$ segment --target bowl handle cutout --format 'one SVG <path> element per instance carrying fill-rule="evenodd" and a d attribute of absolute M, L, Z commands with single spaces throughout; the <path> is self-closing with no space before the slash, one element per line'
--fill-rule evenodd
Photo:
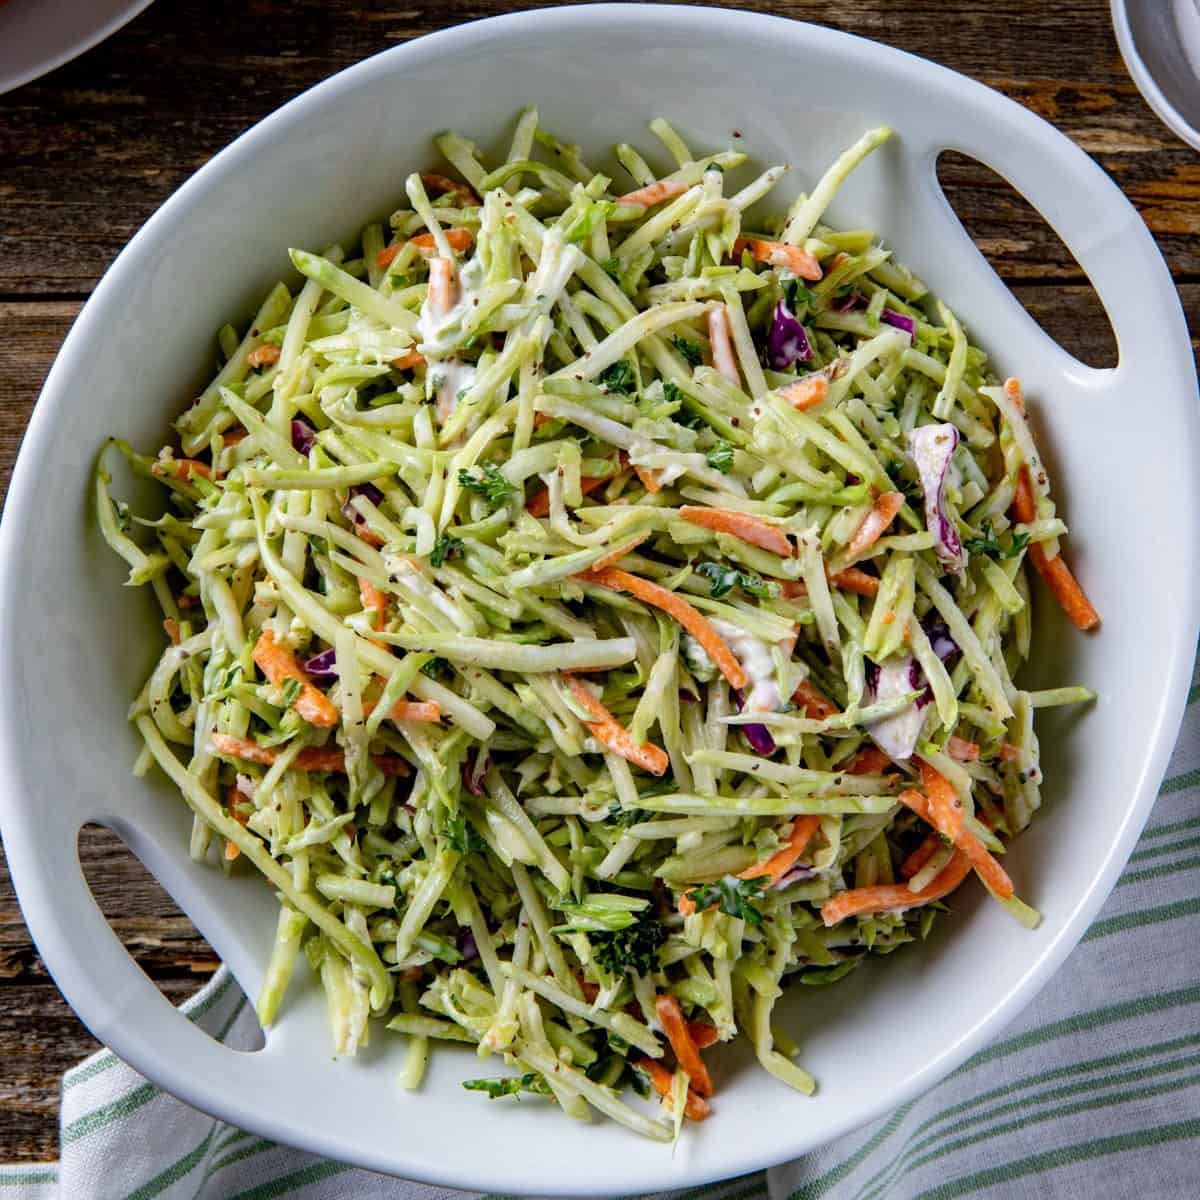
<path fill-rule="evenodd" d="M 1158 375 L 1162 344 L 1164 305 L 1180 309 L 1179 300 L 1148 228 L 1106 174 L 1081 148 L 1067 154 L 1051 128 L 1042 129 L 1014 120 L 1010 137 L 991 139 L 986 150 L 972 144 L 969 137 L 939 139 L 920 151 L 924 163 L 917 175 L 930 203 L 922 207 L 939 229 L 937 236 L 959 246 L 986 268 L 987 285 L 1023 315 L 1023 336 L 1040 344 L 1065 377 L 1090 394 L 1109 393 Z M 937 178 L 937 161 L 944 151 L 954 151 L 976 160 L 1000 176 L 1034 208 L 1076 259 L 1102 304 L 1116 340 L 1118 360 L 1115 368 L 1088 367 L 1066 351 L 1018 303 L 967 232 Z"/>

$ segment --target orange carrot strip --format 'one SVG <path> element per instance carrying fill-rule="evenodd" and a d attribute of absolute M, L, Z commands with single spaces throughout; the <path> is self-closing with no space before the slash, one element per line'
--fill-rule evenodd
<path fill-rule="evenodd" d="M 1024 414 L 1025 410 L 1025 406 L 1020 383 L 1016 378 L 1010 378 L 1005 381 L 1003 386 L 1004 390 L 1007 395 L 1015 405 L 1020 413 Z"/>
<path fill-rule="evenodd" d="M 634 550 L 652 535 L 650 530 L 638 535 L 601 558 L 593 566 L 592 570 L 602 570 L 614 564 L 626 555 Z"/>
<path fill-rule="evenodd" d="M 278 362 L 281 356 L 281 348 L 271 344 L 262 344 L 249 352 L 247 356 L 247 362 L 250 367 L 257 368 L 263 366 L 272 365 Z"/>
<path fill-rule="evenodd" d="M 237 444 L 244 440 L 248 435 L 248 431 L 240 427 L 227 430 L 222 436 L 222 447 L 226 448 Z"/>
<path fill-rule="evenodd" d="M 287 679 L 294 679 L 301 684 L 301 692 L 295 704 L 296 710 L 303 719 L 316 726 L 331 727 L 338 723 L 338 713 L 326 695 L 313 685 L 288 648 L 279 644 L 270 630 L 263 630 L 253 652 L 254 661 L 272 685 L 280 688 Z"/>
<path fill-rule="evenodd" d="M 746 880 L 770 877 L 762 886 L 766 888 L 774 887 L 792 867 L 804 851 L 819 827 L 821 818 L 815 815 L 796 817 L 793 822 L 786 845 L 763 862 L 752 866 L 739 873 L 737 877 Z"/>
<path fill-rule="evenodd" d="M 867 747 L 860 752 L 846 770 L 846 774 L 857 775 L 875 774 L 885 770 L 892 766 L 892 760 L 881 750 L 876 747 Z"/>
<path fill-rule="evenodd" d="M 1061 553 L 1053 558 L 1047 556 L 1042 544 L 1032 544 L 1029 549 L 1029 557 L 1035 568 L 1042 577 L 1070 621 L 1081 630 L 1091 630 L 1100 624 L 1100 616 L 1065 562 Z"/>
<path fill-rule="evenodd" d="M 428 297 L 430 310 L 436 315 L 445 315 L 453 306 L 453 297 L 455 278 L 454 265 L 451 260 L 439 256 L 430 258 L 429 269 L 429 290 Z"/>
<path fill-rule="evenodd" d="M 361 601 L 364 611 L 374 613 L 373 626 L 377 630 L 383 627 L 386 610 L 386 596 L 381 590 L 365 578 L 359 577 L 358 581 Z"/>
<path fill-rule="evenodd" d="M 839 894 L 828 901 L 821 908 L 822 919 L 827 928 L 850 916 L 895 911 L 920 906 L 942 898 L 957 889 L 971 870 L 971 865 L 965 854 L 958 851 L 935 879 L 924 889 L 914 893 L 904 884 L 878 885 L 848 890 Z"/>
<path fill-rule="evenodd" d="M 564 674 L 564 678 L 574 697 L 596 720 L 584 723 L 594 737 L 615 753 L 657 776 L 664 775 L 670 763 L 666 752 L 650 743 L 638 743 L 591 691 L 587 686 L 570 674 Z"/>
<path fill-rule="evenodd" d="M 615 568 L 608 568 L 604 570 L 583 572 L 579 577 L 585 581 L 617 591 L 627 592 L 643 602 L 668 613 L 697 640 L 732 687 L 742 689 L 747 686 L 747 677 L 740 663 L 709 621 L 696 609 L 679 595 L 649 581 Z"/>
<path fill-rule="evenodd" d="M 268 766 L 275 762 L 278 753 L 273 749 L 264 747 L 251 740 L 224 734 L 212 734 L 211 743 L 217 753 Z M 345 773 L 344 752 L 335 748 L 309 748 L 301 751 L 293 762 L 293 768 L 308 771 Z M 394 755 L 374 755 L 372 760 L 386 776 L 407 776 L 410 771 L 408 764 L 402 757 Z"/>
<path fill-rule="evenodd" d="M 436 702 L 421 702 L 400 700 L 395 703 L 389 714 L 390 720 L 401 721 L 436 722 L 441 718 L 440 705 Z"/>
<path fill-rule="evenodd" d="M 692 1040 L 698 1049 L 704 1049 L 716 1043 L 719 1039 L 719 1033 L 715 1025 L 700 1021 L 687 1021 L 687 1028 Z"/>
<path fill-rule="evenodd" d="M 535 494 L 526 505 L 526 511 L 532 516 L 539 518 L 546 517 L 550 510 L 550 500 L 549 489 L 544 487 L 541 491 Z M 586 495 L 590 494 L 612 480 L 613 476 L 592 477 L 582 476 L 580 480 L 580 488 L 582 493 Z"/>
<path fill-rule="evenodd" d="M 980 754 L 980 749 L 977 744 L 953 735 L 948 740 L 946 744 L 946 751 L 949 756 L 959 762 L 965 762 L 978 761 Z"/>
<path fill-rule="evenodd" d="M 458 253 L 462 253 L 469 249 L 473 242 L 473 235 L 469 229 L 461 228 L 447 228 L 444 232 L 446 239 L 452 250 Z M 414 236 L 410 241 L 417 247 L 422 257 L 431 258 L 437 253 L 436 243 L 432 234 L 428 232 Z"/>
<path fill-rule="evenodd" d="M 718 372 L 736 386 L 740 386 L 741 381 L 733 348 L 731 330 L 727 309 L 724 304 L 716 304 L 707 310 L 707 324 L 712 353 L 713 365 Z"/>
<path fill-rule="evenodd" d="M 820 373 L 814 373 L 786 386 L 779 391 L 780 396 L 795 408 L 804 411 L 818 406 L 827 399 L 829 387 L 827 376 Z"/>
<path fill-rule="evenodd" d="M 643 1071 L 658 1094 L 665 1098 L 671 1095 L 673 1084 L 672 1074 L 662 1063 L 647 1057 L 634 1061 L 635 1068 Z M 685 1114 L 691 1121 L 704 1121 L 709 1116 L 709 1106 L 705 1100 L 689 1087 L 685 1107 Z"/>
<path fill-rule="evenodd" d="M 240 806 L 245 803 L 246 799 L 235 785 L 229 788 L 227 795 L 227 808 L 230 816 L 245 828 L 248 823 L 248 816 Z M 226 840 L 224 851 L 224 858 L 228 863 L 236 860 L 240 854 L 240 849 L 234 841 Z"/>
<path fill-rule="evenodd" d="M 1002 898 L 1007 899 L 1013 895 L 1013 884 L 1004 869 L 975 835 L 965 828 L 961 802 L 949 781 L 921 759 L 920 769 L 926 796 L 907 791 L 900 795 L 899 800 L 916 811 L 941 834 L 953 842 L 959 851 L 963 853 L 989 889 Z"/>
<path fill-rule="evenodd" d="M 458 197 L 463 201 L 472 206 L 477 206 L 481 203 L 473 190 L 467 185 L 436 173 L 422 173 L 421 179 L 428 192 L 438 195 L 450 193 Z"/>
<path fill-rule="evenodd" d="M 909 854 L 900 867 L 901 878 L 910 879 L 921 871 L 944 844 L 940 835 L 936 832 L 930 832 L 915 850 Z"/>
<path fill-rule="evenodd" d="M 691 1087 L 703 1097 L 713 1095 L 712 1079 L 690 1034 L 678 1000 L 672 994 L 660 993 L 656 998 L 656 1012 L 680 1067 L 689 1077 Z"/>
<path fill-rule="evenodd" d="M 689 505 L 684 505 L 679 510 L 680 517 L 690 523 L 718 532 L 727 533 L 749 544 L 760 547 L 783 557 L 790 557 L 794 552 L 792 544 L 783 529 L 744 512 Z"/>
<path fill-rule="evenodd" d="M 880 579 L 857 568 L 851 567 L 840 572 L 832 573 L 828 577 L 830 583 L 841 590 L 864 596 L 873 596 L 878 593 L 880 585 Z"/>
<path fill-rule="evenodd" d="M 1009 742 L 1005 742 L 1000 745 L 999 756 L 1001 761 L 1010 763 L 1018 761 L 1021 753 L 1018 747 Z"/>
<path fill-rule="evenodd" d="M 660 180 L 618 197 L 617 203 L 621 205 L 637 206 L 648 209 L 661 203 L 665 200 L 674 198 L 688 191 L 686 184 L 673 180 Z"/>
<path fill-rule="evenodd" d="M 160 477 L 170 476 L 178 480 L 186 481 L 195 476 L 199 476 L 207 479 L 211 478 L 211 469 L 208 464 L 196 460 L 186 459 L 159 459 L 155 461 L 151 469 L 153 475 Z"/>
<path fill-rule="evenodd" d="M 638 478 L 648 492 L 652 494 L 656 494 L 662 490 L 662 486 L 655 471 L 635 464 L 633 468 Z"/>
<path fill-rule="evenodd" d="M 1018 522 L 1026 524 L 1031 523 L 1037 519 L 1036 501 L 1034 496 L 1029 468 L 1025 463 L 1018 468 L 1016 485 L 1012 505 L 1012 513 Z"/>
<path fill-rule="evenodd" d="M 793 700 L 801 709 L 805 716 L 811 719 L 823 720 L 838 714 L 839 711 L 835 705 L 815 687 L 805 680 L 799 686 L 793 694 Z"/>
<path fill-rule="evenodd" d="M 403 370 L 415 368 L 425 363 L 424 356 L 414 349 L 391 361 L 391 366 L 397 369 Z"/>
<path fill-rule="evenodd" d="M 179 624 L 175 619 L 168 617 L 163 620 L 162 624 L 164 629 L 173 645 L 179 646 L 181 639 L 181 633 Z"/>
<path fill-rule="evenodd" d="M 822 268 L 816 258 L 803 248 L 771 240 L 739 238 L 734 242 L 734 254 L 739 257 L 748 249 L 754 260 L 774 267 L 789 270 L 805 280 L 820 280 L 823 276 Z"/>
<path fill-rule="evenodd" d="M 847 546 L 847 555 L 852 558 L 857 557 L 877 541 L 890 525 L 904 504 L 904 495 L 898 492 L 888 492 L 880 495 Z"/>

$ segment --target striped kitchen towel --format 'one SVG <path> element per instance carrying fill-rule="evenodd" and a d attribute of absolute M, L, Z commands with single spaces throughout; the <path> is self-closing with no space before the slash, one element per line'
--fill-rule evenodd
<path fill-rule="evenodd" d="M 678 1200 L 952 1200 L 963 1196 L 1027 1200 L 1183 1199 L 1200 1193 L 1200 777 L 1200 687 L 1194 678 L 1189 710 L 1157 806 L 1118 886 L 1079 947 L 1023 1016 L 996 1041 L 931 1091 L 883 1119 L 783 1167 L 670 1197 Z M 157 1089 L 104 1050 L 65 1075 L 62 1096 L 60 1164 L 0 1167 L 0 1200 L 411 1200 L 446 1200 L 466 1194 L 403 1182 L 287 1149 L 207 1117 Z M 246 1000 L 224 968 L 183 1010 L 215 1037 L 248 1049 L 258 1029 Z"/>

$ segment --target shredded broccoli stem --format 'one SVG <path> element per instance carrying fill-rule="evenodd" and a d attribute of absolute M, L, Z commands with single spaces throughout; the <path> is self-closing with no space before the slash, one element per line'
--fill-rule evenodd
<path fill-rule="evenodd" d="M 695 153 L 667 120 L 652 121 L 656 154 L 621 144 L 609 169 L 545 128 L 530 107 L 519 113 L 502 161 L 455 132 L 435 139 L 452 176 L 409 174 L 389 226 L 367 225 L 356 244 L 287 252 L 305 280 L 297 294 L 277 283 L 247 326 L 224 325 L 217 338 L 224 364 L 175 425 L 179 439 L 151 459 L 115 437 L 101 451 L 91 483 L 98 528 L 136 586 L 150 585 L 169 639 L 129 712 L 143 740 L 134 773 L 159 765 L 192 811 L 191 857 L 264 875 L 282 906 L 257 1011 L 266 1026 L 283 1012 L 295 960 L 303 952 L 321 981 L 339 1054 L 366 1044 L 373 1014 L 409 1042 L 399 1082 L 419 1088 L 434 1046 L 466 1042 L 525 1073 L 468 1083 L 492 1096 L 538 1091 L 578 1120 L 594 1110 L 648 1138 L 669 1143 L 694 1107 L 686 1063 L 667 1040 L 666 1003 L 728 1040 L 745 1034 L 764 1069 L 801 1094 L 815 1088 L 775 1017 L 786 982 L 833 983 L 866 957 L 923 938 L 934 910 L 908 901 L 830 919 L 848 890 L 932 886 L 957 853 L 949 841 L 905 864 L 932 831 L 901 794 L 932 768 L 955 792 L 966 836 L 1000 853 L 1040 807 L 1036 709 L 1094 700 L 1083 686 L 1025 692 L 1013 676 L 1030 651 L 1029 547 L 1053 559 L 1065 534 L 1020 396 L 1000 384 L 959 320 L 867 230 L 837 231 L 828 217 L 842 183 L 891 131 L 869 130 L 784 214 L 752 228 L 743 219 L 792 168 L 741 174 L 743 152 Z M 912 431 L 932 425 L 953 441 L 940 496 L 927 504 Z M 134 477 L 163 486 L 158 512 L 137 517 L 114 495 L 112 444 Z M 652 1063 L 663 1111 L 649 1116 L 621 1097 Z M 1030 471 L 1035 515 L 1010 513 L 1021 469 Z M 1036 925 L 1037 911 L 999 890 L 993 895 L 1021 924 Z"/>

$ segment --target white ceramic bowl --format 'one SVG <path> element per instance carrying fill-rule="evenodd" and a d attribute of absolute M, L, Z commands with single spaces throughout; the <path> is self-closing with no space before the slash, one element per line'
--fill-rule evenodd
<path fill-rule="evenodd" d="M 10 0 L 6 3 L 0 0 L 0 93 L 16 88 L 49 72 L 82 54 L 118 30 L 150 4 L 151 0 Z"/>
<path fill-rule="evenodd" d="M 150 221 L 113 266 L 71 332 L 38 403 L 12 483 L 0 537 L 0 807 L 11 868 L 30 928 L 56 981 L 92 1031 L 138 1069 L 193 1105 L 273 1139 L 409 1178 L 503 1193 L 611 1194 L 656 1191 L 738 1174 L 795 1156 L 930 1087 L 1017 1014 L 1073 947 L 1112 885 L 1147 816 L 1180 720 L 1197 632 L 1197 405 L 1190 346 L 1177 298 L 1158 252 L 1135 212 L 1093 162 L 1047 124 L 986 88 L 925 61 L 822 28 L 730 11 L 636 5 L 580 7 L 511 16 L 464 26 L 389 51 L 322 84 L 256 127 L 204 168 Z M 499 145 L 517 108 L 532 100 L 550 126 L 597 158 L 617 139 L 644 141 L 647 118 L 663 113 L 697 146 L 744 145 L 760 162 L 793 161 L 796 190 L 865 128 L 887 120 L 899 135 L 857 171 L 834 207 L 838 224 L 874 226 L 961 316 L 1003 370 L 1023 378 L 1072 535 L 1071 558 L 1106 621 L 1097 637 L 1074 634 L 1040 592 L 1032 685 L 1079 680 L 1099 689 L 1101 701 L 1083 716 L 1049 715 L 1040 723 L 1047 781 L 1043 813 L 1007 858 L 1019 891 L 1046 914 L 1037 932 L 1025 931 L 971 887 L 933 937 L 824 990 L 794 989 L 779 1014 L 821 1087 L 811 1100 L 777 1085 L 736 1048 L 719 1055 L 716 1115 L 672 1152 L 603 1122 L 581 1127 L 536 1104 L 488 1104 L 458 1087 L 480 1065 L 466 1053 L 440 1052 L 422 1092 L 404 1095 L 394 1083 L 402 1044 L 380 1029 L 360 1061 L 332 1061 L 323 1002 L 305 969 L 263 1051 L 242 1055 L 215 1044 L 176 1013 L 128 958 L 99 913 L 77 866 L 76 831 L 87 820 L 116 828 L 179 901 L 253 996 L 275 921 L 270 892 L 248 874 L 230 881 L 187 860 L 188 811 L 163 779 L 129 777 L 137 746 L 123 714 L 162 640 L 147 596 L 121 590 L 123 571 L 93 531 L 86 492 L 94 452 L 110 431 L 154 447 L 211 367 L 213 330 L 251 306 L 278 275 L 288 245 L 321 246 L 391 208 L 408 169 L 431 162 L 429 135 L 447 126 Z M 1004 175 L 1042 211 L 1090 274 L 1116 327 L 1121 362 L 1115 370 L 1091 370 L 1060 350 L 1025 314 L 971 243 L 937 186 L 935 158 L 947 146 L 978 157 Z"/>
<path fill-rule="evenodd" d="M 1200 4 L 1195 0 L 1111 0 L 1112 19 L 1119 48 L 1128 70 L 1143 97 L 1162 121 L 1192 147 L 1200 149 Z"/>

